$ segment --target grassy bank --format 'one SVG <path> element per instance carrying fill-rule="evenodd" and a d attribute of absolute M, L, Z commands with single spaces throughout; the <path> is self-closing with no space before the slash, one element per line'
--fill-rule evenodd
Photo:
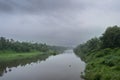
<path fill-rule="evenodd" d="M 4 54 L 0 54 L 0 62 L 5 62 L 10 61 L 23 59 L 28 58 L 34 57 L 39 55 L 43 55 L 42 54 L 41 52 L 36 52 L 38 51 L 34 52 L 22 53 L 18 53 L 10 51 L 5 51 L 5 53 Z"/>
<path fill-rule="evenodd" d="M 33 59 L 37 57 L 41 57 L 42 58 L 44 56 L 48 56 L 58 54 L 52 51 L 42 52 L 37 51 L 25 52 L 19 53 L 12 51 L 1 51 L 0 54 L 0 63 L 3 62 L 1 63 L 5 62 L 9 62 L 19 60 L 29 59 Z"/>
<path fill-rule="evenodd" d="M 85 71 L 85 79 L 88 80 L 120 80 L 120 49 L 116 48 L 117 49 L 112 49 L 108 48 L 106 49 L 102 49 L 102 50 L 90 52 L 89 54 L 85 55 L 83 60 L 87 63 Z"/>
<path fill-rule="evenodd" d="M 53 55 L 58 54 L 52 51 L 42 52 L 36 51 L 28 52 L 24 53 L 26 52 L 22 53 L 17 53 L 13 51 L 1 51 L 0 54 L 0 76 L 4 75 L 5 71 L 6 73 L 6 68 L 10 68 L 20 66 L 18 65 L 25 66 L 27 64 L 29 64 L 33 62 L 37 62 L 38 60 L 41 61 L 45 60 L 51 55 Z"/>
<path fill-rule="evenodd" d="M 84 76 L 86 80 L 120 80 L 120 27 L 119 27 L 115 25 L 116 26 L 108 27 L 102 35 L 103 36 L 97 37 L 99 38 L 95 37 L 89 40 L 84 43 L 77 46 L 74 50 L 74 51 L 77 55 L 81 57 L 81 59 L 85 61 L 87 63 L 85 71 L 85 76 Z"/>

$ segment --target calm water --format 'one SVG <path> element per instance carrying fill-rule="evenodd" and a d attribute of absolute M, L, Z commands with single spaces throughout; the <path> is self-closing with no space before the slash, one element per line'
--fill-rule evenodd
<path fill-rule="evenodd" d="M 3 75 L 1 77 L 0 75 L 0 80 L 84 80 L 80 78 L 81 71 L 82 72 L 83 72 L 85 67 L 85 63 L 84 62 L 80 60 L 80 58 L 75 55 L 72 50 L 67 50 L 62 54 L 60 54 L 55 56 L 51 56 L 45 60 L 43 61 L 38 61 L 27 64 L 23 66 L 24 65 L 15 66 L 17 67 L 12 67 L 10 68 L 6 67 L 6 70 L 5 70 Z"/>

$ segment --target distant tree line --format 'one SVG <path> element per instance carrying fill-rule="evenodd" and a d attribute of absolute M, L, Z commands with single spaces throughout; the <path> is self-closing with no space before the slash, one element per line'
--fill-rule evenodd
<path fill-rule="evenodd" d="M 38 51 L 45 52 L 49 50 L 52 50 L 57 51 L 59 48 L 59 50 L 62 49 L 63 51 L 63 48 L 61 47 L 53 46 L 45 45 L 47 44 L 37 43 L 25 42 L 15 41 L 12 39 L 7 39 L 4 37 L 0 37 L 0 51 L 9 50 L 17 52 L 29 52 L 34 50 Z"/>
<path fill-rule="evenodd" d="M 67 47 L 59 46 L 49 46 L 49 49 L 53 50 L 60 53 L 67 49 Z"/>
<path fill-rule="evenodd" d="M 89 40 L 85 43 L 79 45 L 74 49 L 75 53 L 79 53 L 79 55 L 84 56 L 84 55 L 93 51 L 94 51 L 107 48 L 120 48 L 120 27 L 116 26 L 112 26 L 114 27 L 108 27 L 104 33 L 103 33 L 101 37 L 97 38 L 96 37 Z"/>

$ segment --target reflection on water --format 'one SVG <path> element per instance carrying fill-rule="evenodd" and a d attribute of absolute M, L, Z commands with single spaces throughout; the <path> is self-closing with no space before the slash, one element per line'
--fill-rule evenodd
<path fill-rule="evenodd" d="M 26 59 L 18 60 L 7 62 L 0 62 L 0 77 L 7 73 L 7 72 L 11 72 L 13 67 L 17 67 L 16 68 L 19 66 L 23 66 L 23 67 L 28 64 L 35 63 L 38 61 L 44 61 L 50 56 L 48 55 L 44 54 L 46 55 L 42 55 L 42 58 L 41 56 L 37 56 L 31 59 L 31 58 Z M 1 80 L 1 79 L 0 78 L 0 80 Z"/>
<path fill-rule="evenodd" d="M 83 80 L 80 77 L 80 73 L 84 71 L 85 65 L 85 63 L 80 60 L 73 52 L 72 50 L 68 50 L 66 51 L 62 54 L 61 54 L 54 56 L 50 56 L 48 59 L 46 56 L 42 62 L 42 59 L 40 60 L 37 59 L 33 61 L 31 59 L 31 63 L 28 59 L 28 61 L 24 61 L 20 63 L 19 61 L 19 63 L 15 61 L 15 63 L 9 63 L 6 65 L 0 66 L 1 67 L 0 69 L 0 73 L 1 75 L 0 80 Z"/>

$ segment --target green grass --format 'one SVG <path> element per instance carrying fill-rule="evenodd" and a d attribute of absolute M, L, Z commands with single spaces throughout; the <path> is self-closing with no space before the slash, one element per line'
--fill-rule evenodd
<path fill-rule="evenodd" d="M 49 51 L 45 53 L 46 52 L 32 51 L 32 52 L 17 53 L 12 51 L 0 51 L 0 63 L 5 63 L 5 62 L 12 62 L 12 61 L 16 61 L 16 60 L 27 60 L 27 59 L 34 59 L 34 58 L 37 58 L 37 59 L 42 59 L 42 57 L 45 57 L 46 56 L 46 57 L 51 55 L 54 55 L 55 53 L 53 51 Z M 57 53 L 56 54 L 57 54 Z"/>
<path fill-rule="evenodd" d="M 85 56 L 85 59 L 84 59 L 86 62 L 87 63 L 85 71 L 85 79 L 88 80 L 120 80 L 120 49 L 116 48 L 117 49 L 111 49 L 107 48 L 109 49 L 105 49 L 97 51 L 92 52 Z"/>
<path fill-rule="evenodd" d="M 31 52 L 29 53 L 8 53 L 0 54 L 0 62 L 3 61 L 7 61 L 14 60 L 27 58 L 34 57 L 43 53 L 39 52 Z"/>

